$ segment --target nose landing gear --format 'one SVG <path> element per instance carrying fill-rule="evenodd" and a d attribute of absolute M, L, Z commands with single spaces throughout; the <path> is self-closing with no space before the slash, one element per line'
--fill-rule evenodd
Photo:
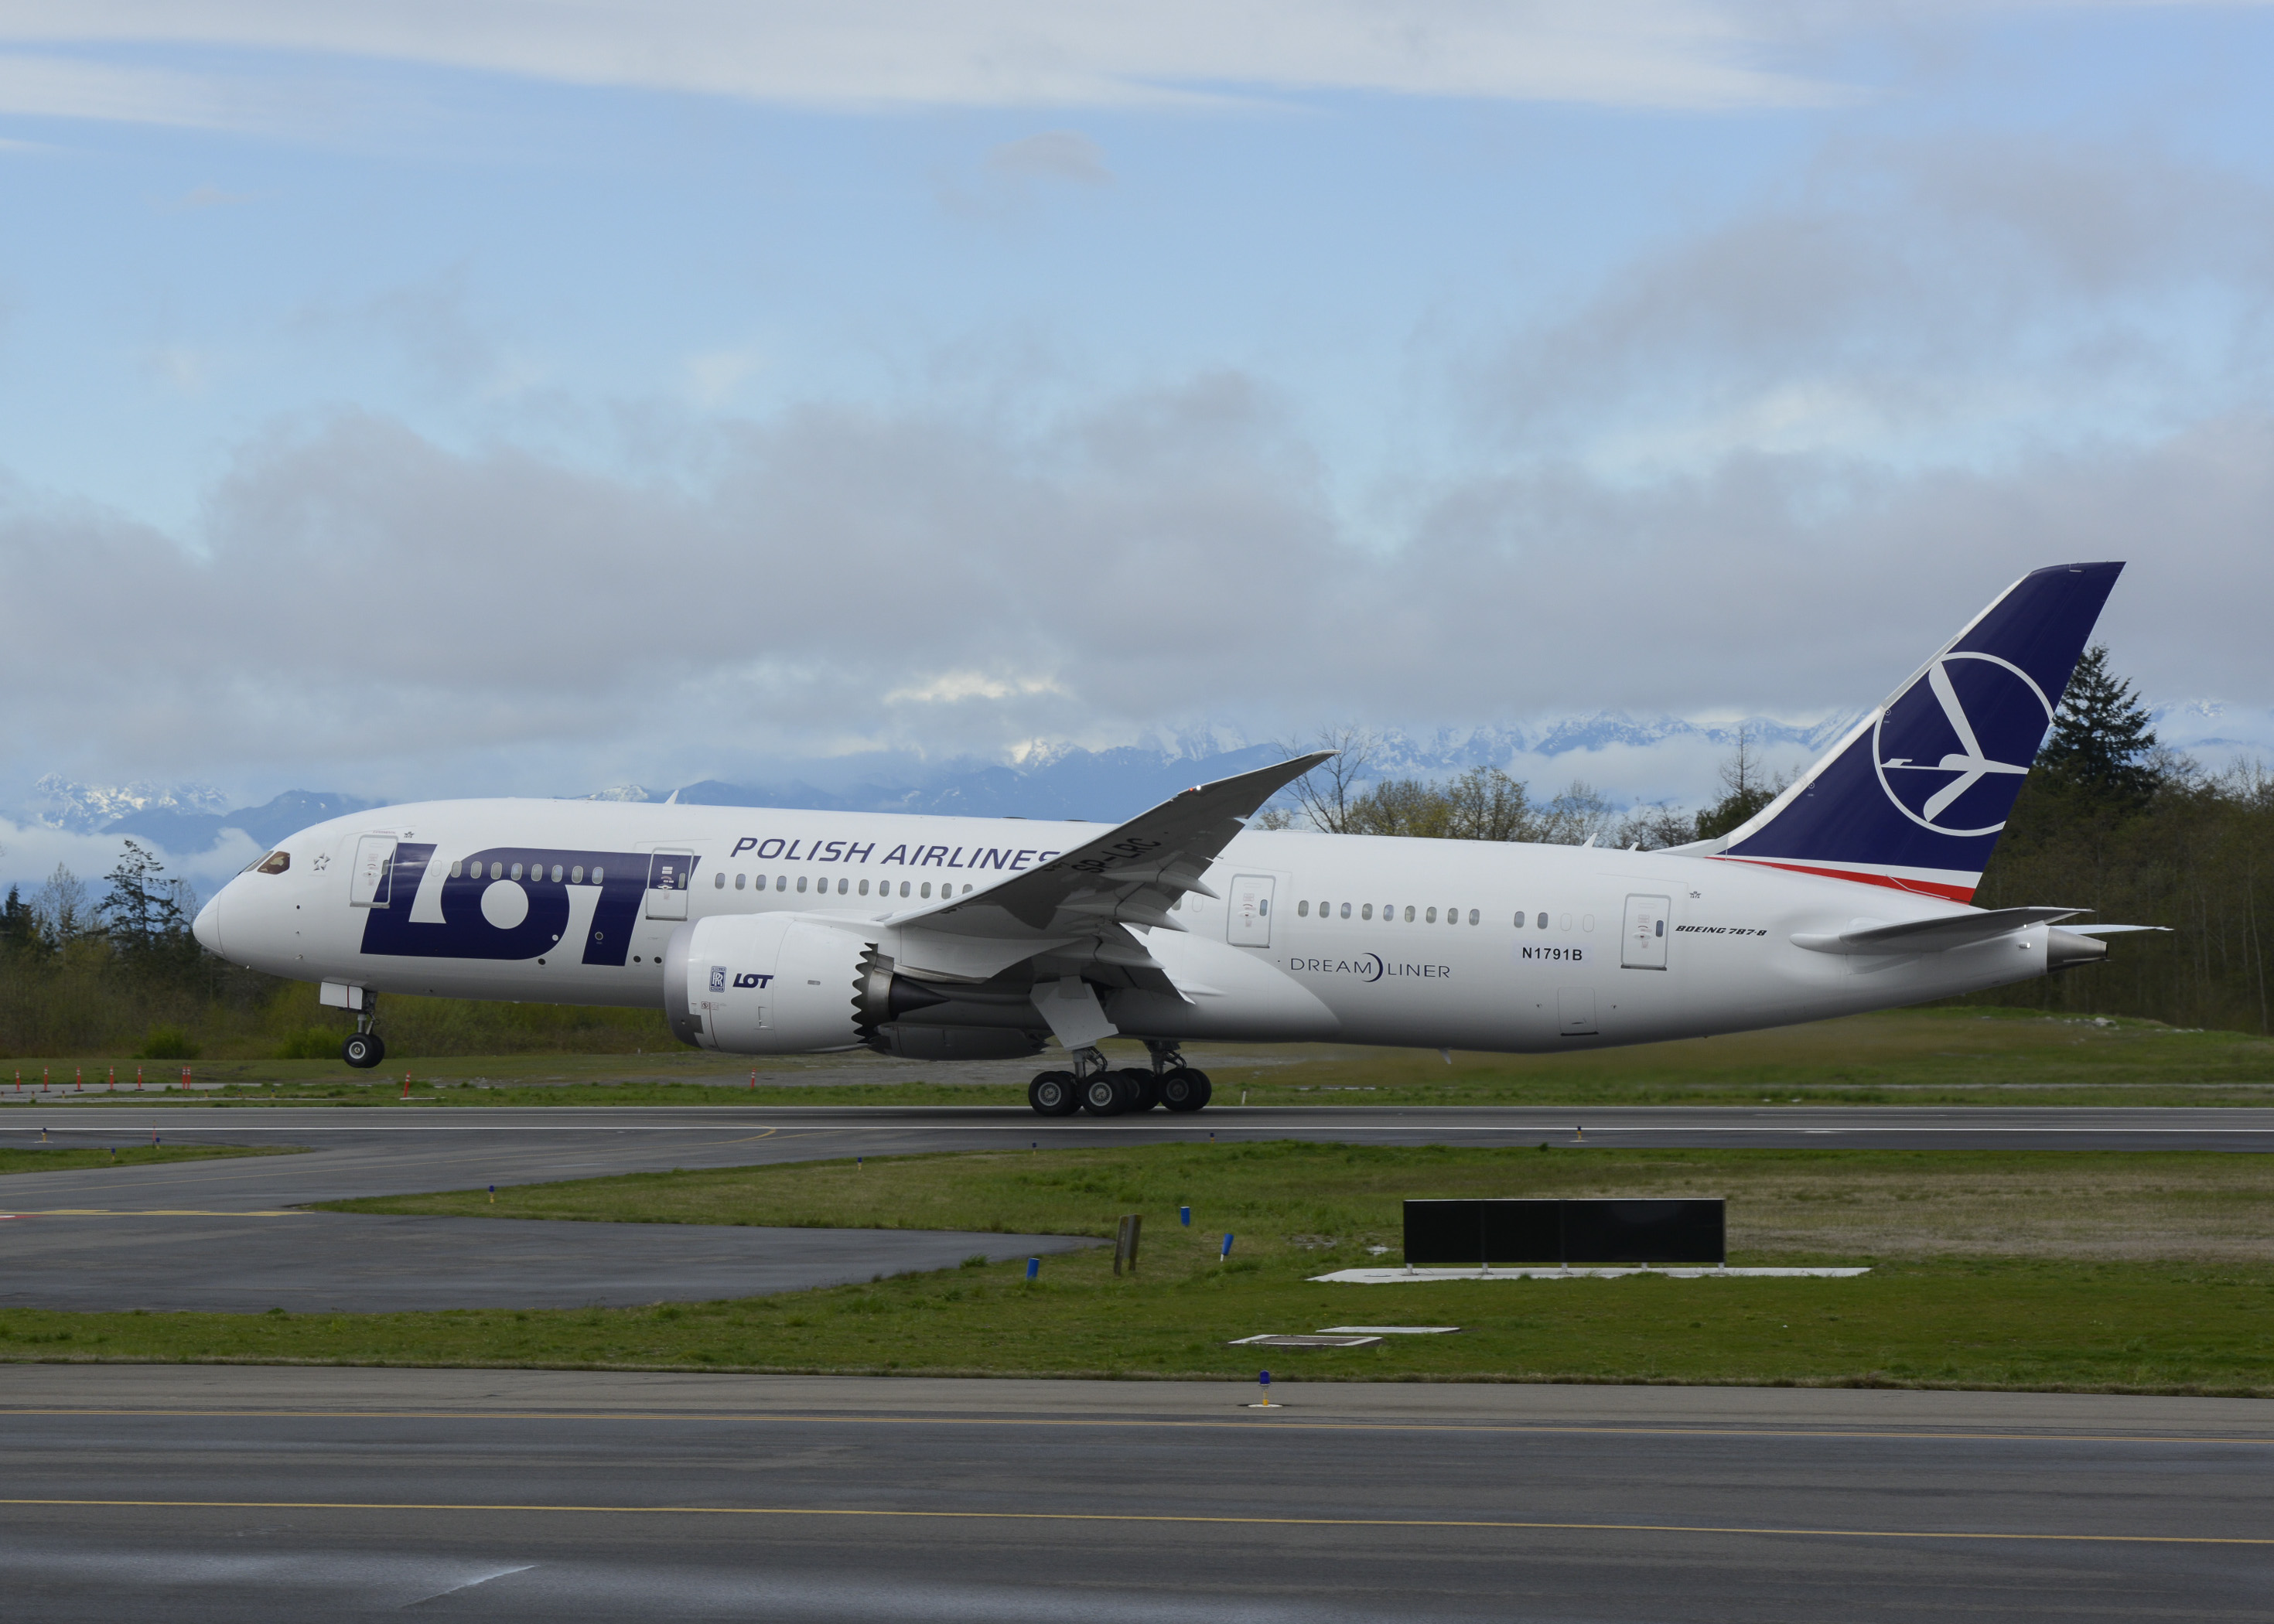
<path fill-rule="evenodd" d="M 347 1037 L 342 1047 L 342 1058 L 350 1068 L 373 1069 L 383 1062 L 386 1051 L 383 1041 L 375 1030 L 375 996 L 367 988 L 363 994 L 363 1009 L 358 1012 L 358 1030 Z"/>

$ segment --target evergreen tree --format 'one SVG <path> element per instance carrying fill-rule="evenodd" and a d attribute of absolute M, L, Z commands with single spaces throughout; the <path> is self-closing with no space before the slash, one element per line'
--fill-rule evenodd
<path fill-rule="evenodd" d="M 2108 649 L 2097 643 L 2082 656 L 2064 693 L 2049 736 L 2036 761 L 2052 780 L 2097 803 L 2130 810 L 2146 807 L 2162 781 L 2156 763 L 2157 742 L 2148 715 L 2127 680 L 2118 679 L 2107 668 Z"/>
<path fill-rule="evenodd" d="M 102 907 L 114 941 L 129 954 L 147 954 L 161 948 L 178 945 L 186 926 L 176 885 L 163 878 L 163 865 L 154 853 L 131 838 L 126 840 L 117 866 L 108 876 L 110 886 Z"/>
<path fill-rule="evenodd" d="M 33 910 L 24 900 L 19 886 L 11 884 L 4 906 L 0 906 L 0 951 L 11 951 L 36 946 L 39 941 L 37 921 Z"/>

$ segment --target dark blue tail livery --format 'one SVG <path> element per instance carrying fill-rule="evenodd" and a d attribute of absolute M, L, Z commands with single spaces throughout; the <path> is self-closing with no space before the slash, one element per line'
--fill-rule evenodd
<path fill-rule="evenodd" d="M 2009 589 L 1766 809 L 1704 853 L 1969 900 L 2122 563 L 2090 563 L 2036 570 Z"/>

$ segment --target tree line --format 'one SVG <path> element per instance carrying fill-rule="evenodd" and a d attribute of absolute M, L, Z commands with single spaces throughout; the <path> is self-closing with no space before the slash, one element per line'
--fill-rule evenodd
<path fill-rule="evenodd" d="M 180 1061 L 335 1057 L 353 1021 L 346 1012 L 320 1006 L 315 987 L 251 970 L 203 951 L 190 930 L 199 901 L 187 882 L 168 875 L 159 854 L 130 838 L 99 893 L 63 865 L 29 898 L 13 885 L 0 906 L 0 1057 Z M 676 1047 L 659 1011 L 387 996 L 381 1009 L 391 1051 L 410 1056 L 547 1051 L 622 1052 Z"/>
<path fill-rule="evenodd" d="M 2079 1014 L 2132 1014 L 2181 1026 L 2270 1032 L 2269 935 L 2274 935 L 2274 778 L 2259 763 L 2213 774 L 2160 743 L 2131 683 L 2111 671 L 2107 649 L 2095 645 L 2081 660 L 1973 900 L 1984 908 L 2041 904 L 2091 909 L 2088 921 L 2167 926 L 2173 934 L 2117 936 L 2108 960 L 1962 1000 Z M 1691 811 L 1663 803 L 1619 811 L 1582 780 L 1542 801 L 1524 783 L 1493 767 L 1476 767 L 1447 780 L 1367 776 L 1378 743 L 1361 728 L 1324 731 L 1314 748 L 1339 751 L 1265 816 L 1266 825 L 1348 833 L 1663 848 L 1724 835 L 1772 802 L 1791 780 L 1766 771 L 1743 732 L 1721 772 L 1721 794 Z"/>

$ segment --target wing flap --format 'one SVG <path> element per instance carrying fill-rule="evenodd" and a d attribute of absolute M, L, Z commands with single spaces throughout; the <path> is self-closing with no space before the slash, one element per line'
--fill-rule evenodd
<path fill-rule="evenodd" d="M 1174 930 L 1186 929 L 1170 912 L 1187 893 L 1214 896 L 1201 881 L 1206 870 L 1258 808 L 1279 790 L 1329 757 L 1321 752 L 1189 789 L 1042 867 L 1007 876 L 984 890 L 891 921 L 899 929 L 929 937 L 968 937 L 1022 949 L 1006 963 L 1079 938 L 1105 936 L 1119 926 Z"/>

